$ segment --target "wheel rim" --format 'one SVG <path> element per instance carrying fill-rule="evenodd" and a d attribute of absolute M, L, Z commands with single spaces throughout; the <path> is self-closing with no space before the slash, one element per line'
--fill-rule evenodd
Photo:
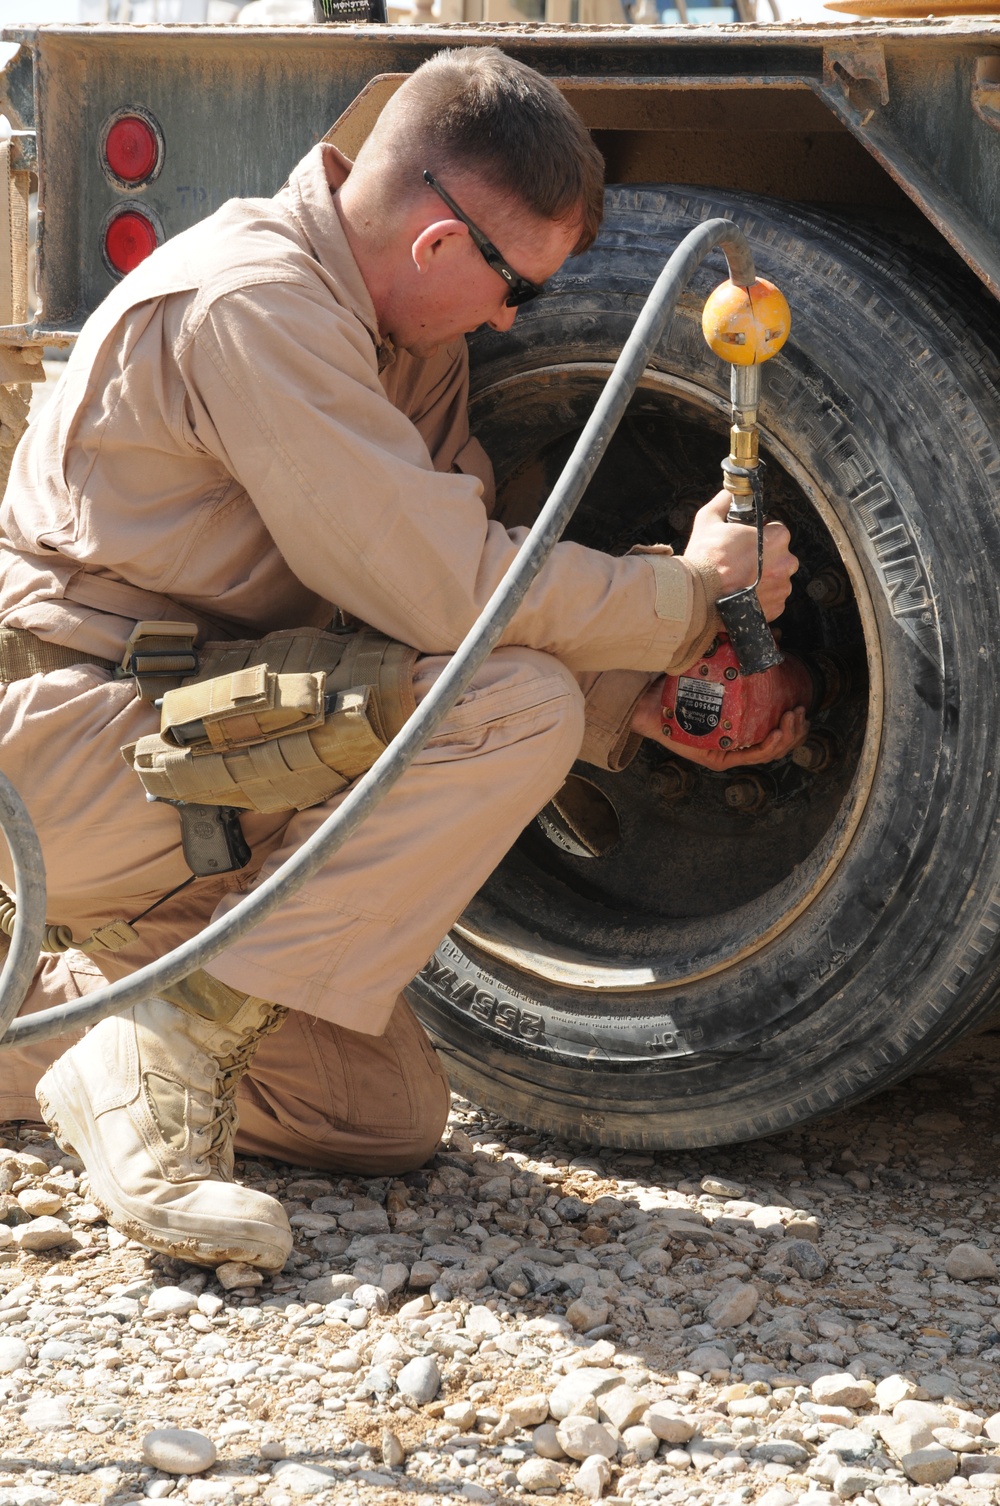
<path fill-rule="evenodd" d="M 767 494 L 793 527 L 793 544 L 813 580 L 828 566 L 844 573 L 847 600 L 831 611 L 803 601 L 789 614 L 786 646 L 797 652 L 839 651 L 850 660 L 851 687 L 821 719 L 837 738 L 836 766 L 825 779 L 783 769 L 753 820 L 718 806 L 728 780 L 696 774 L 694 792 L 666 803 L 649 790 L 675 761 L 647 744 L 632 770 L 619 776 L 583 769 L 614 806 L 624 833 L 617 857 L 589 859 L 563 851 L 537 822 L 527 830 L 454 927 L 456 934 L 486 956 L 548 984 L 595 996 L 677 988 L 735 965 L 769 946 L 811 906 L 845 857 L 869 800 L 878 754 L 883 716 L 883 670 L 875 609 L 865 574 L 835 505 L 799 459 L 765 426 L 761 444 L 770 464 Z M 621 432 L 594 482 L 570 536 L 617 553 L 647 533 L 663 541 L 665 516 L 678 543 L 679 520 L 716 487 L 729 409 L 723 396 L 670 372 L 647 372 Z M 604 362 L 551 365 L 507 378 L 477 392 L 472 409 L 474 426 L 494 460 L 498 481 L 498 515 L 508 524 L 528 521 L 611 367 Z M 609 510 L 606 499 L 616 490 L 626 493 L 646 467 L 671 437 L 680 444 L 684 482 L 657 505 Z M 702 859 L 670 877 L 670 850 L 687 854 L 697 845 Z M 641 866 L 643 885 L 627 877 Z"/>

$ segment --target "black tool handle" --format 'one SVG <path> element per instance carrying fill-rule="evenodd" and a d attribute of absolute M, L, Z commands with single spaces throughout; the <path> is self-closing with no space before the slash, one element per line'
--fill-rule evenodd
<path fill-rule="evenodd" d="M 754 467 L 741 467 L 726 459 L 723 463 L 725 473 L 743 476 L 750 482 L 752 498 L 751 506 L 740 507 L 734 498 L 727 519 L 730 523 L 755 526 L 757 533 L 757 576 L 754 584 L 716 601 L 716 607 L 736 654 L 742 674 L 746 676 L 765 672 L 784 661 L 755 592 L 763 570 L 763 528 L 764 524 L 762 474 L 763 462 Z"/>

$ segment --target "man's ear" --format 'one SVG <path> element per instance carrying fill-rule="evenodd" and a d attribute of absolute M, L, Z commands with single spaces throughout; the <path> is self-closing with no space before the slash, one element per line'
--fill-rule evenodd
<path fill-rule="evenodd" d="M 427 272 L 438 258 L 458 248 L 458 242 L 468 236 L 468 228 L 461 222 L 454 219 L 445 219 L 433 223 L 424 228 L 412 243 L 411 254 L 414 265 L 421 274 Z"/>

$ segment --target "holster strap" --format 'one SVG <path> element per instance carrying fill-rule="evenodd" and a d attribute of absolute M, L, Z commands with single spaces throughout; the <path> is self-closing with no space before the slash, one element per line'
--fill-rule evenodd
<path fill-rule="evenodd" d="M 137 622 L 127 641 L 122 661 L 115 671 L 118 677 L 134 677 L 142 699 L 154 703 L 168 690 L 178 686 L 188 677 L 198 672 L 199 658 L 195 645 L 198 634 L 198 627 L 192 622 L 161 620 L 146 620 Z"/>

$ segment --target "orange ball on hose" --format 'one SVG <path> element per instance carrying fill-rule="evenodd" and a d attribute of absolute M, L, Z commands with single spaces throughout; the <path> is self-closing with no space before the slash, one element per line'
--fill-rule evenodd
<path fill-rule="evenodd" d="M 727 281 L 720 284 L 707 299 L 702 313 L 702 328 L 705 340 L 716 355 L 736 366 L 751 366 L 767 360 L 782 348 L 790 331 L 791 316 L 787 300 L 775 285 L 759 277 L 749 288 Z"/>

